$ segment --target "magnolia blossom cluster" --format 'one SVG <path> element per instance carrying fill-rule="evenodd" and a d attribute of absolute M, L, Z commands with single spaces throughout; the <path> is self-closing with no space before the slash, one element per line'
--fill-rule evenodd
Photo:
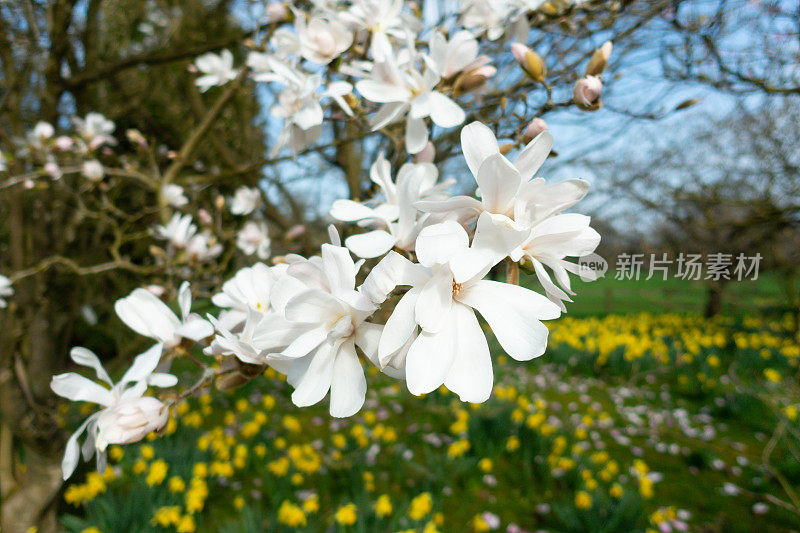
<path fill-rule="evenodd" d="M 409 157 L 397 168 L 381 153 L 369 169 L 375 195 L 366 201 L 340 200 L 333 204 L 330 217 L 352 225 L 343 243 L 333 225 L 319 255 L 272 257 L 272 243 L 262 211 L 262 189 L 240 185 L 229 197 L 218 196 L 216 208 L 226 207 L 238 226 L 234 245 L 245 254 L 263 260 L 236 272 L 210 300 L 220 311 L 203 317 L 192 312 L 189 282 L 179 286 L 177 315 L 160 299 L 166 289 L 137 289 L 114 305 L 117 315 L 128 327 L 157 343 L 138 357 L 117 385 L 113 383 L 95 355 L 81 347 L 72 351 L 73 362 L 93 368 L 103 385 L 73 373 L 53 377 L 52 390 L 67 399 L 97 403 L 100 407 L 69 440 L 63 466 L 65 479 L 77 465 L 80 435 L 87 433 L 82 449 L 85 460 L 95 454 L 102 469 L 107 445 L 130 443 L 165 425 L 171 405 L 217 378 L 217 385 L 240 384 L 270 367 L 286 376 L 296 406 L 310 406 L 329 398 L 330 415 L 347 418 L 362 409 L 368 388 L 363 365 L 373 365 L 392 378 L 403 380 L 411 394 L 426 394 L 444 385 L 466 402 L 485 402 L 493 387 L 492 358 L 479 317 L 489 325 L 503 350 L 515 360 L 528 361 L 546 352 L 548 330 L 543 322 L 560 316 L 572 294 L 569 274 L 580 270 L 571 259 L 593 252 L 600 238 L 587 216 L 566 212 L 586 195 L 589 184 L 579 178 L 552 184 L 535 175 L 549 154 L 554 141 L 542 119 L 536 118 L 514 136 L 524 144 L 512 161 L 489 126 L 476 121 L 460 129 L 461 149 L 475 185 L 475 195 L 453 195 L 449 190 L 457 179 L 440 179 L 434 144 L 436 134 L 462 126 L 497 70 L 479 49 L 479 39 L 527 41 L 529 17 L 556 14 L 567 2 L 532 0 L 463 0 L 458 14 L 462 29 L 432 28 L 424 31 L 420 12 L 401 0 L 314 0 L 308 12 L 280 3 L 269 4 L 270 39 L 251 50 L 244 66 L 237 68 L 231 51 L 200 56 L 193 65 L 201 92 L 248 77 L 275 90 L 271 115 L 284 122 L 271 155 L 288 148 L 296 154 L 321 138 L 325 120 L 381 132 L 394 141 L 395 152 Z M 191 203 L 180 184 L 156 181 L 162 223 L 152 229 L 153 236 L 165 243 L 164 255 L 212 263 L 224 249 L 211 230 L 213 218 L 206 209 L 184 212 Z M 172 387 L 178 382 L 167 370 L 173 357 L 197 348 L 205 354 L 204 370 L 196 384 L 161 399 L 147 393 L 151 387 Z M 584 110 L 600 107 L 600 76 L 610 55 L 610 42 L 594 53 L 586 75 L 575 86 L 574 103 Z M 113 125 L 95 116 L 75 125 L 88 152 L 109 143 Z M 546 65 L 536 53 L 517 42 L 511 49 L 526 75 L 538 83 L 546 83 Z M 54 129 L 41 124 L 26 145 L 36 150 L 53 144 Z M 517 284 L 519 267 L 535 275 L 544 295 Z M 103 168 L 82 168 L 89 180 L 103 180 Z M 11 290 L 6 278 L 0 278 L 0 303 Z M 507 269 L 506 283 L 494 279 L 502 268 Z"/>
<path fill-rule="evenodd" d="M 432 124 L 446 130 L 463 124 L 466 117 L 464 106 L 471 106 L 479 100 L 482 89 L 497 72 L 489 57 L 479 54 L 479 38 L 496 41 L 505 35 L 510 41 L 527 42 L 530 16 L 558 13 L 571 2 L 561 1 L 546 3 L 542 0 L 462 0 L 459 6 L 461 29 L 447 35 L 444 27 L 423 31 L 422 13 L 411 4 L 398 0 L 353 0 L 349 2 L 328 0 L 313 2 L 309 12 L 282 4 L 269 4 L 268 20 L 280 26 L 264 44 L 251 51 L 242 70 L 238 69 L 230 51 L 203 54 L 192 67 L 201 75 L 195 81 L 202 91 L 228 83 L 246 70 L 254 81 L 268 83 L 278 92 L 270 114 L 283 121 L 283 128 L 272 150 L 273 157 L 286 147 L 296 153 L 320 139 L 325 113 L 323 103 L 333 102 L 329 118 L 339 120 L 366 112 L 372 129 L 389 131 L 400 125 L 407 153 L 418 154 L 426 148 Z"/>
<path fill-rule="evenodd" d="M 117 385 L 112 382 L 94 355 L 82 348 L 72 350 L 74 362 L 94 368 L 105 387 L 73 373 L 53 377 L 52 389 L 70 400 L 94 402 L 102 407 L 70 439 L 64 461 L 65 478 L 74 470 L 78 455 L 78 437 L 85 431 L 84 458 L 96 453 L 99 467 L 104 467 L 106 445 L 131 442 L 164 425 L 172 400 L 166 402 L 146 394 L 149 387 L 170 387 L 178 382 L 173 376 L 154 371 L 170 364 L 162 355 L 199 344 L 211 363 L 199 383 L 234 361 L 248 368 L 271 368 L 286 375 L 296 406 L 311 406 L 328 397 L 331 416 L 348 417 L 361 410 L 368 389 L 363 364 L 373 365 L 392 378 L 404 380 L 411 394 L 428 393 L 443 385 L 466 402 L 484 402 L 494 386 L 490 349 L 478 315 L 489 325 L 503 350 L 515 360 L 526 361 L 545 353 L 548 333 L 543 321 L 558 318 L 571 294 L 568 274 L 579 267 L 567 259 L 592 252 L 600 241 L 587 216 L 563 212 L 585 197 L 589 184 L 579 179 L 550 183 L 534 175 L 548 156 L 553 138 L 546 130 L 536 135 L 511 162 L 503 153 L 491 129 L 476 121 L 461 130 L 462 151 L 477 186 L 477 197 L 452 195 L 447 191 L 453 180 L 439 180 L 437 168 L 430 162 L 405 163 L 394 176 L 388 161 L 380 155 L 369 175 L 377 187 L 376 198 L 362 203 L 342 199 L 333 205 L 331 216 L 365 229 L 342 242 L 331 225 L 330 243 L 323 244 L 317 257 L 288 256 L 240 269 L 211 300 L 222 311 L 204 318 L 191 311 L 191 294 L 187 281 L 178 290 L 179 315 L 148 289 L 138 289 L 115 304 L 116 314 L 133 330 L 157 343 L 139 357 Z M 499 263 L 527 266 L 535 273 L 545 291 L 544 295 L 516 284 L 486 278 Z M 255 207 L 256 195 L 244 190 L 235 195 L 232 209 L 244 213 Z M 177 220 L 175 233 L 190 234 L 192 221 Z"/>

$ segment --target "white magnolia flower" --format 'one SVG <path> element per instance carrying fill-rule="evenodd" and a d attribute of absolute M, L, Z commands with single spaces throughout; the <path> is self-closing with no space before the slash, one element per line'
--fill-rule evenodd
<path fill-rule="evenodd" d="M 488 344 L 474 313 L 476 309 L 489 324 L 503 349 L 516 360 L 528 360 L 543 354 L 546 348 L 548 330 L 540 321 L 557 318 L 560 314 L 559 307 L 543 296 L 520 286 L 482 279 L 495 263 L 520 243 L 525 234 L 493 224 L 487 214 L 480 216 L 472 246 L 466 231 L 458 223 L 451 221 L 425 227 L 417 238 L 416 253 L 420 264 L 415 264 L 392 252 L 370 273 L 363 292 L 374 300 L 381 300 L 395 284 L 411 285 L 411 289 L 400 299 L 385 326 L 379 343 L 378 360 L 382 366 L 404 367 L 408 390 L 414 394 L 431 392 L 443 384 L 466 402 L 483 402 L 489 397 L 493 383 L 493 372 Z M 417 326 L 422 328 L 417 337 Z"/>
<path fill-rule="evenodd" d="M 179 248 L 185 248 L 197 231 L 197 227 L 193 222 L 191 214 L 182 215 L 177 211 L 166 225 L 157 225 L 155 229 L 157 235 L 166 240 L 171 244 Z"/>
<path fill-rule="evenodd" d="M 240 186 L 235 192 L 230 201 L 230 210 L 233 215 L 247 215 L 253 212 L 259 205 L 261 201 L 261 191 L 257 188 L 251 188 L 244 186 Z"/>
<path fill-rule="evenodd" d="M 34 150 L 43 150 L 46 142 L 54 136 L 55 130 L 51 124 L 46 122 L 38 122 L 33 129 L 27 132 L 26 141 L 28 147 Z"/>
<path fill-rule="evenodd" d="M 87 114 L 84 119 L 77 117 L 73 119 L 77 130 L 79 134 L 88 144 L 91 149 L 95 149 L 104 144 L 115 144 L 115 140 L 111 135 L 115 129 L 115 123 L 99 113 L 93 112 Z"/>
<path fill-rule="evenodd" d="M 6 158 L 2 152 L 1 150 L 0 152 L 0 172 L 6 171 L 7 169 L 7 165 Z"/>
<path fill-rule="evenodd" d="M 463 71 L 469 70 L 478 58 L 479 45 L 472 33 L 466 30 L 456 32 L 448 41 L 440 31 L 434 31 L 431 36 L 429 45 L 430 51 L 428 58 L 428 64 L 444 79 L 450 78 Z"/>
<path fill-rule="evenodd" d="M 271 152 L 272 156 L 276 155 L 286 146 L 296 153 L 317 140 L 321 134 L 324 115 L 320 100 L 326 97 L 332 98 L 346 114 L 352 115 L 352 110 L 342 97 L 352 91 L 352 87 L 349 83 L 341 81 L 331 83 L 325 88 L 321 87 L 322 77 L 318 74 L 309 74 L 285 64 L 268 55 L 252 52 L 248 58 L 248 64 L 254 71 L 253 79 L 257 81 L 277 82 L 285 86 L 279 95 L 277 103 L 271 108 L 271 115 L 284 119 L 284 127 Z"/>
<path fill-rule="evenodd" d="M 493 132 L 486 126 L 478 122 L 474 122 L 462 129 L 461 140 L 463 154 L 479 188 L 480 200 L 465 196 L 458 196 L 439 201 L 435 200 L 421 200 L 415 205 L 423 211 L 438 213 L 461 213 L 463 221 L 468 221 L 471 217 L 484 212 L 488 213 L 495 224 L 510 226 L 520 230 L 530 229 L 534 224 L 573 205 L 582 199 L 588 190 L 589 185 L 585 180 L 573 179 L 550 185 L 541 178 L 533 177 L 548 156 L 554 140 L 548 131 L 544 131 L 524 147 L 513 163 L 500 153 L 499 146 Z"/>
<path fill-rule="evenodd" d="M 225 329 L 233 329 L 245 321 L 249 310 L 255 310 L 262 314 L 271 311 L 270 301 L 271 289 L 277 277 L 285 271 L 287 265 L 283 264 L 270 267 L 262 263 L 256 263 L 255 265 L 241 269 L 230 279 L 222 285 L 222 291 L 212 297 L 212 303 L 218 307 L 227 309 L 220 315 L 219 321 Z"/>
<path fill-rule="evenodd" d="M 51 389 L 58 395 L 73 401 L 85 401 L 102 405 L 104 409 L 90 416 L 69 438 L 62 464 L 63 480 L 69 478 L 76 468 L 81 450 L 86 461 L 96 452 L 98 470 L 103 471 L 106 465 L 106 449 L 109 444 L 124 444 L 139 441 L 149 433 L 162 427 L 168 420 L 168 408 L 159 399 L 143 396 L 149 385 L 159 387 L 171 387 L 177 383 L 177 378 L 171 374 L 154 373 L 160 359 L 163 347 L 157 344 L 134 359 L 133 364 L 118 383 L 113 382 L 95 354 L 86 348 L 77 347 L 72 349 L 70 356 L 75 363 L 95 369 L 98 378 L 110 388 L 108 388 L 78 374 L 72 372 L 54 376 L 51 382 Z M 84 430 L 88 434 L 81 448 L 77 442 Z"/>
<path fill-rule="evenodd" d="M 513 7 L 509 0 L 462 0 L 462 13 L 461 22 L 465 28 L 472 28 L 476 30 L 480 33 L 486 32 L 487 38 L 493 41 L 502 37 L 506 30 L 507 23 L 513 11 Z"/>
<path fill-rule="evenodd" d="M 260 222 L 248 221 L 237 234 L 236 245 L 239 249 L 247 255 L 251 255 L 255 254 L 261 259 L 269 258 L 271 242 L 268 233 L 267 224 Z"/>
<path fill-rule="evenodd" d="M 205 92 L 212 87 L 223 85 L 236 78 L 237 73 L 233 65 L 234 61 L 232 53 L 227 49 L 222 51 L 219 55 L 212 53 L 206 53 L 196 58 L 194 65 L 203 75 L 199 77 L 195 80 L 195 84 L 199 87 L 201 92 Z"/>
<path fill-rule="evenodd" d="M 183 187 L 173 184 L 167 184 L 162 187 L 161 192 L 162 195 L 167 204 L 176 208 L 182 207 L 188 204 L 188 198 L 185 196 Z"/>
<path fill-rule="evenodd" d="M 415 38 L 420 29 L 420 22 L 409 13 L 403 13 L 403 0 L 354 0 L 349 10 L 340 14 L 342 20 L 350 23 L 363 30 L 370 32 L 370 53 L 375 61 L 384 61 L 392 52 L 392 45 L 389 39 L 390 36 L 402 43 L 406 43 Z"/>
<path fill-rule="evenodd" d="M 191 294 L 188 282 L 183 282 L 179 288 L 178 301 L 181 313 L 180 318 L 162 301 L 150 291 L 140 288 L 135 289 L 130 295 L 117 301 L 114 307 L 119 318 L 129 327 L 141 335 L 155 339 L 167 349 L 178 345 L 185 338 L 197 341 L 213 335 L 214 330 L 211 324 L 195 313 L 191 313 Z"/>
<path fill-rule="evenodd" d="M 593 272 L 581 268 L 576 264 L 565 260 L 566 257 L 580 257 L 594 252 L 600 241 L 600 235 L 590 227 L 590 217 L 574 213 L 556 215 L 545 219 L 532 228 L 530 236 L 521 247 L 523 256 L 531 261 L 538 279 L 542 285 L 548 297 L 566 313 L 566 308 L 563 301 L 571 301 L 567 293 L 572 294 L 568 272 L 593 277 Z M 549 267 L 553 271 L 557 284 L 553 282 L 543 266 Z"/>
<path fill-rule="evenodd" d="M 355 289 L 356 274 L 360 265 L 356 265 L 347 249 L 337 245 L 323 244 L 320 257 L 297 261 L 289 265 L 285 274 L 274 285 L 272 295 L 272 307 L 285 318 L 286 325 L 295 330 L 292 341 L 279 353 L 282 360 L 275 360 L 270 363 L 276 369 L 287 374 L 287 381 L 295 387 L 291 400 L 298 406 L 308 406 L 318 403 L 330 392 L 330 415 L 337 417 L 351 416 L 362 407 L 366 392 L 366 381 L 356 350 L 358 346 L 371 361 L 375 362 L 381 327 L 364 321 L 377 309 L 371 302 Z"/>
<path fill-rule="evenodd" d="M 193 259 L 200 262 L 209 261 L 219 256 L 223 250 L 222 244 L 218 242 L 216 238 L 210 231 L 206 230 L 190 238 L 185 248 L 188 255 Z"/>
<path fill-rule="evenodd" d="M 14 292 L 10 279 L 6 276 L 0 275 L 0 308 L 7 308 L 7 303 L 6 298 L 13 296 Z"/>
<path fill-rule="evenodd" d="M 83 163 L 82 168 L 82 175 L 87 179 L 94 182 L 97 182 L 102 180 L 104 176 L 104 170 L 102 165 L 99 161 L 95 160 L 88 160 Z"/>
<path fill-rule="evenodd" d="M 395 183 L 391 177 L 391 166 L 381 153 L 371 168 L 370 176 L 373 182 L 378 185 L 385 198 L 385 202 L 373 207 L 349 200 L 337 200 L 332 207 L 330 215 L 339 220 L 351 222 L 358 221 L 360 225 L 378 225 L 380 229 L 349 237 L 345 241 L 346 246 L 356 255 L 363 258 L 374 258 L 385 254 L 394 247 L 409 251 L 413 250 L 418 233 L 428 222 L 430 217 L 426 214 L 420 214 L 414 204 L 421 198 L 442 198 L 448 196 L 442 191 L 453 184 L 452 179 L 437 185 L 438 171 L 434 165 L 429 163 L 406 163 L 400 169 Z"/>
<path fill-rule="evenodd" d="M 423 118 L 428 117 L 437 125 L 444 128 L 454 127 L 465 121 L 465 114 L 458 104 L 445 95 L 433 89 L 440 82 L 440 77 L 433 69 L 427 68 L 423 74 L 408 64 L 401 68 L 394 56 L 389 56 L 383 61 L 375 63 L 369 77 L 358 81 L 355 88 L 368 100 L 383 104 L 371 121 L 373 130 L 377 130 L 400 119 L 407 113 L 405 138 L 406 150 L 411 154 L 416 154 L 424 149 L 428 141 L 428 129 Z"/>
<path fill-rule="evenodd" d="M 295 26 L 297 33 L 299 51 L 304 58 L 317 64 L 326 65 L 336 58 L 349 48 L 353 41 L 353 34 L 344 24 L 335 18 L 330 18 L 318 16 L 313 16 L 306 22 L 305 18 L 302 13 L 296 13 Z"/>

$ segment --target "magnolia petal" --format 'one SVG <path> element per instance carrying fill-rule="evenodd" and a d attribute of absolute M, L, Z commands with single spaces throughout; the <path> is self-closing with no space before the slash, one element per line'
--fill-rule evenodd
<path fill-rule="evenodd" d="M 415 308 L 418 296 L 423 288 L 415 286 L 400 298 L 391 314 L 387 320 L 380 339 L 378 353 L 379 366 L 384 367 L 393 354 L 402 348 L 413 334 L 417 327 L 415 319 Z"/>
<path fill-rule="evenodd" d="M 445 221 L 445 222 L 428 226 L 421 231 L 416 240 L 415 249 L 418 260 L 422 265 L 429 267 L 445 263 L 456 254 L 465 250 L 469 247 L 469 237 L 461 225 L 453 221 Z"/>
<path fill-rule="evenodd" d="M 529 360 L 543 354 L 546 349 L 548 330 L 540 320 L 557 318 L 560 314 L 560 308 L 544 296 L 528 289 L 516 285 L 486 280 L 482 280 L 462 290 L 458 297 L 459 301 L 474 308 L 482 315 L 493 331 L 503 349 L 513 358 L 520 361 Z"/>
<path fill-rule="evenodd" d="M 50 386 L 54 393 L 72 401 L 85 401 L 107 406 L 111 405 L 114 401 L 112 393 L 107 389 L 85 377 L 76 373 L 71 372 L 58 375 L 52 377 Z"/>
<path fill-rule="evenodd" d="M 324 342 L 313 354 L 306 356 L 308 361 L 299 361 L 295 364 L 304 366 L 299 376 L 295 381 L 295 390 L 292 394 L 292 402 L 299 407 L 304 407 L 316 404 L 324 398 L 331 386 L 332 375 L 334 359 L 331 353 L 332 345 Z"/>
<path fill-rule="evenodd" d="M 517 170 L 500 152 L 490 154 L 480 165 L 476 179 L 480 190 L 482 203 L 489 212 L 500 214 L 506 214 L 512 205 L 513 200 L 520 188 L 521 178 L 520 174 Z"/>
<path fill-rule="evenodd" d="M 423 118 L 413 118 L 409 116 L 406 127 L 405 138 L 406 149 L 409 154 L 416 154 L 422 151 L 425 147 L 428 141 L 428 130 Z"/>
<path fill-rule="evenodd" d="M 330 415 L 339 418 L 352 416 L 362 408 L 364 402 L 367 388 L 365 376 L 357 355 L 353 340 L 349 339 L 342 344 L 335 357 L 332 373 L 330 404 Z"/>
<path fill-rule="evenodd" d="M 349 249 L 357 256 L 363 258 L 373 258 L 381 256 L 389 252 L 397 241 L 396 238 L 384 230 L 376 230 L 369 232 L 349 237 L 345 240 L 345 246 Z"/>
<path fill-rule="evenodd" d="M 464 122 L 466 115 L 462 108 L 456 103 L 448 97 L 441 93 L 434 91 L 429 94 L 430 116 L 434 123 L 443 128 L 452 128 Z"/>
<path fill-rule="evenodd" d="M 99 379 L 113 386 L 113 382 L 96 355 L 91 351 L 82 347 L 74 347 L 70 352 L 70 356 L 73 361 L 78 364 L 89 367 L 94 369 Z"/>
<path fill-rule="evenodd" d="M 349 251 L 345 247 L 323 244 L 321 251 L 324 272 L 329 282 L 329 287 L 332 289 L 336 288 L 345 289 L 355 289 L 355 282 L 357 270 Z"/>
<path fill-rule="evenodd" d="M 552 148 L 554 140 L 552 134 L 546 130 L 537 135 L 534 139 L 525 146 L 514 161 L 514 165 L 521 175 L 523 183 L 528 181 L 533 178 L 536 173 L 547 158 Z"/>
<path fill-rule="evenodd" d="M 146 379 L 156 368 L 160 360 L 163 349 L 162 343 L 157 343 L 149 349 L 136 357 L 132 365 L 123 376 L 120 382 L 120 385 L 131 382 L 137 382 Z"/>
<path fill-rule="evenodd" d="M 406 378 L 408 389 L 412 394 L 422 394 L 431 392 L 442 385 L 452 366 L 457 348 L 457 343 L 453 341 L 457 334 L 457 321 L 452 311 L 453 306 L 445 319 L 443 328 L 435 333 L 422 332 L 412 344 L 406 358 Z"/>
<path fill-rule="evenodd" d="M 424 331 L 435 332 L 441 328 L 444 320 L 447 315 L 452 304 L 453 286 L 453 278 L 448 268 L 440 268 L 421 289 L 415 305 L 415 321 Z"/>
<path fill-rule="evenodd" d="M 457 394 L 462 402 L 481 403 L 487 400 L 491 394 L 493 383 L 493 371 L 490 353 L 487 341 L 473 310 L 466 306 L 456 303 L 452 311 L 457 322 L 458 346 L 453 363 L 445 379 L 444 384 L 448 389 Z"/>
<path fill-rule="evenodd" d="M 499 153 L 499 146 L 493 132 L 485 125 L 476 121 L 464 127 L 461 131 L 461 139 L 462 151 L 468 166 L 474 177 L 477 177 L 480 166 L 486 158 L 495 153 Z"/>

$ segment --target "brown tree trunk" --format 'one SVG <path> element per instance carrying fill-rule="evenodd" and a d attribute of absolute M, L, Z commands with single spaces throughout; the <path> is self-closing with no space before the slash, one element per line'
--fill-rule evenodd
<path fill-rule="evenodd" d="M 724 279 L 717 281 L 712 281 L 708 283 L 707 287 L 705 308 L 704 309 L 704 317 L 709 318 L 716 316 L 721 312 L 723 300 L 723 292 L 726 284 Z"/>

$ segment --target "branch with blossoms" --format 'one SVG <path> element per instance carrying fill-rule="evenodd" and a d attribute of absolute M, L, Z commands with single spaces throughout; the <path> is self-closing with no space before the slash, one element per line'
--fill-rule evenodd
<path fill-rule="evenodd" d="M 328 397 L 331 417 L 349 417 L 361 410 L 367 390 L 364 363 L 405 382 L 411 394 L 426 394 L 444 385 L 466 403 L 487 401 L 493 386 L 492 359 L 478 315 L 489 325 L 503 350 L 516 360 L 527 361 L 546 353 L 548 331 L 543 321 L 557 319 L 571 300 L 570 273 L 592 276 L 570 259 L 593 252 L 601 239 L 586 216 L 567 212 L 588 193 L 589 184 L 579 178 L 551 184 L 536 175 L 555 142 L 541 114 L 570 105 L 589 112 L 601 108 L 602 76 L 611 55 L 611 44 L 554 60 L 528 46 L 532 24 L 547 24 L 579 9 L 565 2 L 540 3 L 523 0 L 464 1 L 458 13 L 429 28 L 414 6 L 395 0 L 320 1 L 307 12 L 296 5 L 271 4 L 269 31 L 242 44 L 251 49 L 242 65 L 228 49 L 195 58 L 196 84 L 201 92 L 222 91 L 181 148 L 163 151 L 136 131 L 125 132 L 135 158 L 115 147 L 115 124 L 93 113 L 59 136 L 52 125 L 41 123 L 23 140 L 9 164 L 20 170 L 0 187 L 61 187 L 77 206 L 76 214 L 110 227 L 112 261 L 93 266 L 53 259 L 0 280 L 0 296 L 12 297 L 11 283 L 55 266 L 68 266 L 76 273 L 135 264 L 122 250 L 147 248 L 148 267 L 168 281 L 185 280 L 176 291 L 179 314 L 161 300 L 172 292 L 162 287 L 138 288 L 114 304 L 115 313 L 131 330 L 157 343 L 137 357 L 118 383 L 114 383 L 95 355 L 83 347 L 71 350 L 72 362 L 94 369 L 101 384 L 73 372 L 54 377 L 50 388 L 60 396 L 101 406 L 68 440 L 62 467 L 65 480 L 74 472 L 81 454 L 103 470 L 107 445 L 136 442 L 165 424 L 172 405 L 214 383 L 220 390 L 248 382 L 270 368 L 286 376 L 296 406 L 311 406 Z M 195 153 L 233 96 L 248 82 L 274 96 L 270 120 L 282 123 L 267 162 L 287 162 L 301 154 L 336 149 L 335 162 L 346 174 L 352 198 L 335 201 L 328 216 L 349 226 L 343 242 L 335 228 L 315 256 L 284 246 L 306 230 L 296 226 L 281 234 L 284 255 L 273 256 L 267 195 L 258 187 L 241 185 L 229 196 L 208 194 L 184 175 L 188 167 L 203 172 Z M 454 196 L 449 189 L 461 180 L 438 175 L 458 138 L 475 194 Z M 178 356 L 190 359 L 200 371 L 177 392 L 155 394 L 180 382 L 166 371 Z M 189 279 L 196 295 L 209 294 L 217 311 L 203 316 L 193 312 Z M 234 251 L 265 261 L 241 268 L 223 284 L 215 280 L 233 269 Z M 355 144 L 383 149 L 370 163 L 368 183 Z M 520 267 L 536 276 L 545 294 L 518 285 Z M 567 77 L 564 67 L 572 62 L 587 63 L 584 75 Z M 490 270 L 506 268 L 506 282 L 486 279 Z M 143 208 L 131 214 L 131 194 Z"/>

